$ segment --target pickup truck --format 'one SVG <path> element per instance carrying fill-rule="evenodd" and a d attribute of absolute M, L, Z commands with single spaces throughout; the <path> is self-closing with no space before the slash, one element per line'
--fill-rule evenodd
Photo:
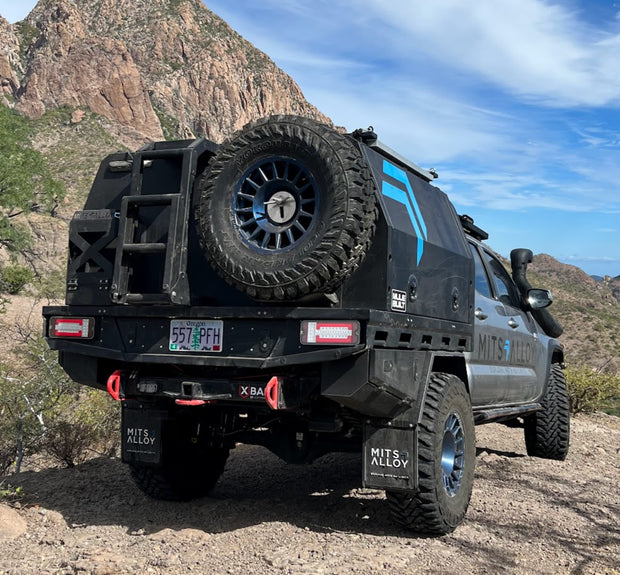
<path fill-rule="evenodd" d="M 380 142 L 372 128 L 345 134 L 310 119 L 293 116 L 274 116 L 251 123 L 220 146 L 205 139 L 150 143 L 134 153 L 118 152 L 103 159 L 84 207 L 71 218 L 65 305 L 43 307 L 44 335 L 68 375 L 78 383 L 106 390 L 122 404 L 122 456 L 140 490 L 156 499 L 185 500 L 208 495 L 221 475 L 230 451 L 239 443 L 262 445 L 289 463 L 307 463 L 329 452 L 362 452 L 362 486 L 384 490 L 394 520 L 404 528 L 435 534 L 449 533 L 464 520 L 472 491 L 475 461 L 475 425 L 493 421 L 522 426 L 529 455 L 563 460 L 570 444 L 568 399 L 563 372 L 562 328 L 546 310 L 553 298 L 548 290 L 531 288 L 525 273 L 533 252 L 522 248 L 511 252 L 511 274 L 486 242 L 487 234 L 466 215 L 459 216 L 445 193 L 432 184 L 438 174 L 421 168 Z"/>

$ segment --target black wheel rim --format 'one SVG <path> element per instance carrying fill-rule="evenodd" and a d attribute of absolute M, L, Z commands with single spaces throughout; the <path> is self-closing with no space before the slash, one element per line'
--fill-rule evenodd
<path fill-rule="evenodd" d="M 446 420 L 444 428 L 441 457 L 441 464 L 443 485 L 446 492 L 450 497 L 455 496 L 459 489 L 462 481 L 465 452 L 465 438 L 462 421 L 457 413 L 451 413 Z"/>
<path fill-rule="evenodd" d="M 312 174 L 304 165 L 293 159 L 284 157 L 271 157 L 255 162 L 241 177 L 234 191 L 232 205 L 232 212 L 234 224 L 244 244 L 254 251 L 273 253 L 286 252 L 303 242 L 311 233 L 315 225 L 318 214 L 319 200 L 318 186 Z"/>

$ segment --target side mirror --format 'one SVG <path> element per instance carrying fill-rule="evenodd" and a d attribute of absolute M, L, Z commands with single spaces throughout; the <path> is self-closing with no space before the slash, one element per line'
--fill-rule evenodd
<path fill-rule="evenodd" d="M 527 296 L 526 301 L 531 310 L 537 310 L 545 308 L 551 305 L 553 301 L 553 297 L 552 293 L 548 290 L 542 289 L 529 289 L 527 292 Z"/>

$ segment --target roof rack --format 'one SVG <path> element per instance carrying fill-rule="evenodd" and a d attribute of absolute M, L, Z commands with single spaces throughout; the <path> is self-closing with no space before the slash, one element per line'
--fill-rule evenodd
<path fill-rule="evenodd" d="M 474 224 L 473 218 L 465 214 L 459 216 L 462 226 L 466 233 L 467 233 L 479 241 L 483 241 L 489 238 L 489 234 Z"/>
<path fill-rule="evenodd" d="M 354 138 L 364 143 L 371 148 L 379 152 L 392 161 L 408 169 L 426 181 L 431 182 L 439 177 L 434 168 L 427 170 L 420 167 L 378 140 L 378 137 L 371 125 L 365 130 L 360 128 L 349 134 Z"/>

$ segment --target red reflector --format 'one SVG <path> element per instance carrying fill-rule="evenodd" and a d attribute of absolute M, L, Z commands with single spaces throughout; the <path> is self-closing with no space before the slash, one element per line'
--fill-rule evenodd
<path fill-rule="evenodd" d="M 308 344 L 347 345 L 354 345 L 359 343 L 360 335 L 360 325 L 358 321 L 316 321 L 304 320 L 301 324 L 301 344 Z"/>
<path fill-rule="evenodd" d="M 49 324 L 49 336 L 53 338 L 72 338 L 93 339 L 95 319 L 90 317 L 82 318 L 51 317 Z"/>

